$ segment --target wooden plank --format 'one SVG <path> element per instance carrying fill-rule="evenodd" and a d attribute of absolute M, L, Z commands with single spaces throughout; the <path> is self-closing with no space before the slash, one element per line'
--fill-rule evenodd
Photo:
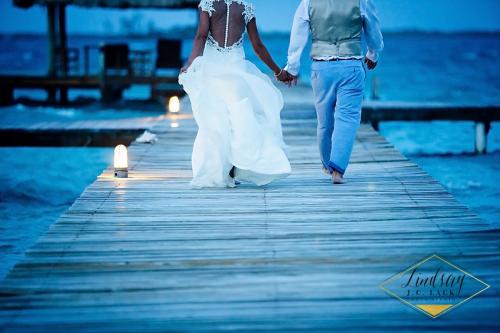
<path fill-rule="evenodd" d="M 129 145 L 137 137 L 163 119 L 163 115 L 159 117 L 146 117 L 126 119 L 106 120 L 55 121 L 49 122 L 40 122 L 28 123 L 24 122 L 6 123 L 0 124 L 0 146 L 31 146 L 44 147 L 48 146 L 55 147 L 69 146 L 82 147 L 113 147 L 119 144 Z"/>
<path fill-rule="evenodd" d="M 65 87 L 83 89 L 99 89 L 99 78 L 92 76 L 55 77 L 39 76 L 31 76 L 9 75 L 0 75 L 0 86 L 8 86 L 18 88 L 56 88 Z"/>
<path fill-rule="evenodd" d="M 0 75 L 0 86 L 5 86 L 17 88 L 60 88 L 64 87 L 68 88 L 89 89 L 98 89 L 100 86 L 100 80 L 99 76 L 78 76 L 56 77 L 38 76 L 16 75 Z M 115 84 L 125 86 L 135 84 L 177 84 L 177 77 L 163 76 L 107 76 L 105 81 L 109 84 Z M 182 89 L 178 86 L 177 86 L 180 92 Z"/>
<path fill-rule="evenodd" d="M 337 330 L 348 332 L 457 332 L 462 331 L 491 332 L 499 330 L 499 293 L 491 288 L 478 298 L 436 320 L 431 320 L 386 295 L 377 287 L 381 282 L 432 253 L 438 253 L 494 286 L 500 282 L 498 233 L 459 203 L 438 183 L 367 125 L 360 128 L 345 186 L 333 186 L 320 169 L 315 141 L 315 123 L 303 110 L 312 108 L 305 98 L 310 91 L 286 90 L 287 107 L 283 114 L 283 127 L 293 170 L 291 177 L 260 188 L 245 183 L 235 189 L 190 190 L 190 152 L 197 128 L 184 102 L 184 115 L 166 117 L 150 128 L 160 139 L 155 145 L 132 144 L 129 149 L 131 170 L 129 179 L 114 179 L 110 167 L 82 193 L 72 206 L 26 254 L 0 285 L 0 332 L 156 332 L 177 331 L 208 332 L 219 331 L 330 332 Z M 175 120 L 180 127 L 170 127 Z"/>
<path fill-rule="evenodd" d="M 371 121 L 375 122 L 384 121 L 429 121 L 442 120 L 487 122 L 500 121 L 500 107 L 497 105 L 461 105 L 445 103 L 434 103 L 430 102 L 424 103 L 394 102 L 376 101 L 371 101 L 364 104 L 363 109 L 363 121 L 367 122 Z"/>

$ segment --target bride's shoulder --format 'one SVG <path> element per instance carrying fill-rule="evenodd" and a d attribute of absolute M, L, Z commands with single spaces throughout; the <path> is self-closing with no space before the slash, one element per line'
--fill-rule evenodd
<path fill-rule="evenodd" d="M 245 8 L 249 8 L 254 9 L 254 6 L 252 2 L 245 0 L 227 0 L 230 1 L 235 2 L 240 4 L 244 6 Z"/>
<path fill-rule="evenodd" d="M 245 20 L 247 24 L 254 18 L 255 18 L 255 8 L 253 4 L 249 2 L 245 1 L 242 0 L 241 2 L 244 6 L 245 8 L 243 14 L 245 18 Z"/>
<path fill-rule="evenodd" d="M 202 11 L 208 12 L 208 13 L 211 17 L 211 14 L 215 11 L 214 6 L 214 1 L 216 0 L 201 0 L 198 6 Z"/>
<path fill-rule="evenodd" d="M 255 9 L 254 5 L 250 2 L 245 0 L 201 0 L 198 6 L 201 10 L 206 12 L 211 16 L 215 10 L 214 3 L 220 1 L 222 1 L 226 3 L 230 3 L 234 2 L 243 5 L 244 7 L 243 15 L 244 15 L 246 23 L 250 22 L 255 16 Z"/>

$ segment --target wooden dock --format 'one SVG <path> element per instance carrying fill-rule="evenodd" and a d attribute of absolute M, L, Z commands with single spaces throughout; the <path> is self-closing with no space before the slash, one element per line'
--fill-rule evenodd
<path fill-rule="evenodd" d="M 0 106 L 15 104 L 14 91 L 18 89 L 38 89 L 47 90 L 61 89 L 66 91 L 69 89 L 83 89 L 100 90 L 103 99 L 106 100 L 105 96 L 108 88 L 117 88 L 121 91 L 134 85 L 147 85 L 151 87 L 152 93 L 159 87 L 161 87 L 161 92 L 163 96 L 184 95 L 182 88 L 178 83 L 178 79 L 176 75 L 170 76 L 156 76 L 152 75 L 146 76 L 142 75 L 124 76 L 76 75 L 78 76 L 53 77 L 45 76 L 21 75 L 0 75 Z M 156 93 L 150 97 L 153 99 L 157 98 Z M 109 101 L 115 101 L 112 97 Z M 62 104 L 68 104 L 67 100 Z"/>
<path fill-rule="evenodd" d="M 385 121 L 437 121 L 441 120 L 448 121 L 471 121 L 475 123 L 475 152 L 480 155 L 487 152 L 487 139 L 493 122 L 500 121 L 500 106 L 496 105 L 461 105 L 445 103 L 426 102 L 428 103 L 371 101 L 363 106 L 363 122 L 367 122 L 371 123 L 373 128 L 379 130 L 379 123 Z"/>
<path fill-rule="evenodd" d="M 345 185 L 333 186 L 320 170 L 315 139 L 315 120 L 302 116 L 308 92 L 287 90 L 289 104 L 283 114 L 284 131 L 294 173 L 288 178 L 260 188 L 244 184 L 235 189 L 190 190 L 190 153 L 197 126 L 191 118 L 165 119 L 152 128 L 160 140 L 154 145 L 132 144 L 130 148 L 131 170 L 129 179 L 113 179 L 111 169 L 106 170 L 32 248 L 0 285 L 0 332 L 211 332 L 215 331 L 276 332 L 494 332 L 500 329 L 499 270 L 500 264 L 499 233 L 457 202 L 439 183 L 402 155 L 368 125 L 362 125 Z M 478 297 L 437 319 L 431 319 L 385 294 L 378 286 L 381 282 L 433 253 L 437 253 L 490 284 L 491 288 Z"/>
<path fill-rule="evenodd" d="M 53 146 L 60 147 L 64 146 L 89 147 L 100 147 L 115 146 L 119 144 L 129 144 L 145 131 L 150 129 L 164 118 L 163 116 L 156 117 L 142 117 L 123 119 L 101 120 L 52 121 L 38 122 L 30 122 L 0 123 L 0 146 L 35 146 L 40 147 Z"/>

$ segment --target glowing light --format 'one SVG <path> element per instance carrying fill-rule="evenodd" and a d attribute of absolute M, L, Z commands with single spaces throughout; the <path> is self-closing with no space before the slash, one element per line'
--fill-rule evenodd
<path fill-rule="evenodd" d="M 178 122 L 172 122 L 170 126 L 173 128 L 178 128 L 180 126 Z"/>
<path fill-rule="evenodd" d="M 122 178 L 127 178 L 128 176 L 128 154 L 127 147 L 123 145 L 119 145 L 115 147 L 114 154 L 114 161 L 115 177 Z"/>
<path fill-rule="evenodd" d="M 174 96 L 170 98 L 168 104 L 168 108 L 169 112 L 174 113 L 179 113 L 180 111 L 180 101 L 178 96 Z"/>

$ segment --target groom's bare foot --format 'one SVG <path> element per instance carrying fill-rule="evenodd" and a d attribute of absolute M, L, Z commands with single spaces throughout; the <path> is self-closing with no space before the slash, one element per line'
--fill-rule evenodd
<path fill-rule="evenodd" d="M 331 176 L 331 174 L 329 170 L 327 168 L 323 167 L 322 168 L 323 173 L 329 176 Z"/>
<path fill-rule="evenodd" d="M 341 175 L 338 171 L 334 171 L 332 175 L 332 180 L 333 184 L 345 184 L 345 181 L 342 174 Z"/>

